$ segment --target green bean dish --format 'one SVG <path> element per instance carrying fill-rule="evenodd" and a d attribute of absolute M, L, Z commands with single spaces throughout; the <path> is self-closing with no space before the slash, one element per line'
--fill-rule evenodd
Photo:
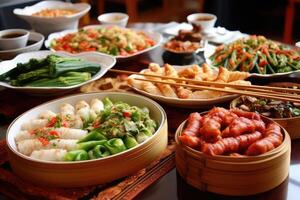
<path fill-rule="evenodd" d="M 212 61 L 212 65 L 219 67 L 224 67 L 231 71 L 241 71 L 253 73 L 264 74 L 269 74 L 284 73 L 293 71 L 300 70 L 300 55 L 299 51 L 294 50 L 287 46 L 267 39 L 263 36 L 252 35 L 248 37 L 240 39 L 232 43 L 226 45 L 222 45 L 216 48 L 215 53 L 208 58 Z"/>

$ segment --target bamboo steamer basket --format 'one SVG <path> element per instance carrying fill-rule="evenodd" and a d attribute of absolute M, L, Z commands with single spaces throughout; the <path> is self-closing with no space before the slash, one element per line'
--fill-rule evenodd
<path fill-rule="evenodd" d="M 291 138 L 292 139 L 296 139 L 300 138 L 300 125 L 299 127 L 300 121 L 300 117 L 294 117 L 290 118 L 269 118 L 272 120 L 276 122 L 282 126 L 289 134 Z M 230 103 L 230 108 L 236 108 L 237 103 L 240 97 L 235 99 Z"/>
<path fill-rule="evenodd" d="M 219 156 L 213 156 L 207 155 L 199 151 L 193 149 L 180 143 L 178 139 L 186 122 L 185 120 L 178 128 L 175 135 L 176 145 L 176 167 L 179 174 L 187 183 L 202 191 L 212 192 L 224 195 L 237 196 L 242 196 L 258 194 L 273 189 L 279 185 L 288 177 L 290 160 L 291 142 L 289 134 L 281 127 L 284 138 L 283 143 L 273 150 L 258 156 L 241 157 Z M 266 122 L 271 122 L 271 120 L 262 116 L 262 119 Z"/>
<path fill-rule="evenodd" d="M 14 173 L 23 179 L 32 183 L 49 187 L 78 187 L 101 184 L 112 181 L 125 176 L 132 174 L 145 167 L 158 158 L 165 149 L 167 145 L 167 119 L 164 110 L 155 102 L 143 96 L 133 94 L 117 92 L 105 92 L 101 93 L 94 93 L 75 95 L 51 101 L 36 107 L 26 112 L 13 121 L 8 129 L 7 134 L 8 154 L 10 163 Z M 74 105 L 76 101 L 83 100 L 89 102 L 94 98 L 102 99 L 107 96 L 114 101 L 119 100 L 136 106 L 149 108 L 151 117 L 158 123 L 158 128 L 151 138 L 131 149 L 105 158 L 92 160 L 72 162 L 52 162 L 33 159 L 18 152 L 16 146 L 14 139 L 15 135 L 19 132 L 22 123 L 31 119 L 36 119 L 41 110 L 49 109 L 58 113 L 59 106 L 63 103 L 69 103 Z"/>

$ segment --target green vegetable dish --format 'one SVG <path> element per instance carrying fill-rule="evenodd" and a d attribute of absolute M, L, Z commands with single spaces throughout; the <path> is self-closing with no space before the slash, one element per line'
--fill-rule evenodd
<path fill-rule="evenodd" d="M 149 111 L 147 108 L 140 108 L 120 101 L 116 102 L 112 102 L 108 97 L 102 100 L 96 99 L 92 99 L 89 105 L 86 101 L 80 101 L 76 103 L 75 107 L 70 104 L 64 104 L 60 107 L 61 112 L 57 114 L 49 110 L 41 113 L 39 118 L 22 125 L 22 130 L 17 135 L 15 139 L 19 152 L 33 158 L 50 161 L 76 161 L 102 158 L 122 152 L 132 148 L 145 141 L 153 135 L 157 128 L 156 122 L 150 118 Z"/>
<path fill-rule="evenodd" d="M 212 65 L 219 67 L 223 66 L 224 67 L 231 71 L 243 71 L 252 73 L 265 74 L 272 74 L 289 72 L 293 71 L 300 70 L 300 53 L 293 49 L 289 47 L 279 43 L 267 39 L 263 36 L 251 35 L 253 36 L 246 37 L 229 44 L 217 47 L 213 55 L 208 58 L 212 61 Z"/>
<path fill-rule="evenodd" d="M 43 87 L 64 87 L 76 85 L 87 81 L 91 79 L 92 75 L 96 74 L 101 68 L 98 63 L 88 62 L 83 60 L 79 58 L 69 57 L 63 57 L 56 55 L 49 55 L 43 59 L 38 59 L 32 58 L 26 63 L 18 63 L 16 67 L 5 73 L 0 75 L 0 80 L 9 82 L 12 86 L 20 86 Z"/>

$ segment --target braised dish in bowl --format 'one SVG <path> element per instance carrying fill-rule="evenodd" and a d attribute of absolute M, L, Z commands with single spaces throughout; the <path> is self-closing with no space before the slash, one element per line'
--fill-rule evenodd
<path fill-rule="evenodd" d="M 291 102 L 287 102 L 276 100 L 272 100 L 268 99 L 251 97 L 247 96 L 242 96 L 234 100 L 230 103 L 231 108 L 238 108 L 247 111 L 256 112 L 266 117 L 270 118 L 281 125 L 287 130 L 290 135 L 292 139 L 300 138 L 300 133 L 299 135 L 300 130 L 298 125 L 300 121 L 300 104 Z"/>
<path fill-rule="evenodd" d="M 7 133 L 7 141 L 9 148 L 9 156 L 13 171 L 25 180 L 40 184 L 59 187 L 77 187 L 105 183 L 129 175 L 146 166 L 156 159 L 165 148 L 167 144 L 167 132 L 166 115 L 162 108 L 151 100 L 141 96 L 130 94 L 114 92 L 104 92 L 102 93 L 95 93 L 75 95 L 55 100 L 36 107 L 19 116 L 10 126 Z"/>
<path fill-rule="evenodd" d="M 200 34 L 201 28 L 197 26 L 195 26 L 193 24 L 193 28 L 190 32 L 190 30 L 179 30 L 179 31 L 178 35 L 172 38 L 163 45 L 163 48 L 167 51 L 176 54 L 190 54 L 197 53 L 203 50 L 204 50 L 205 45 L 206 41 L 204 40 L 203 39 L 201 32 Z"/>

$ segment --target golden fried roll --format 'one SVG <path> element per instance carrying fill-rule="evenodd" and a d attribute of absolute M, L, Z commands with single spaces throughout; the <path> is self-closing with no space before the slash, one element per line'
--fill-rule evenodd
<path fill-rule="evenodd" d="M 227 81 L 227 82 L 231 82 L 240 80 L 244 80 L 250 76 L 251 75 L 247 72 L 234 71 L 229 73 L 229 77 Z"/>
<path fill-rule="evenodd" d="M 219 82 L 223 82 L 227 83 L 229 79 L 230 75 L 230 73 L 226 68 L 220 67 L 219 70 L 218 75 L 215 81 Z"/>
<path fill-rule="evenodd" d="M 132 78 L 128 78 L 127 81 L 129 85 L 137 89 L 143 90 L 142 89 L 142 83 L 145 81 L 136 80 Z"/>
<path fill-rule="evenodd" d="M 164 96 L 169 97 L 176 98 L 178 97 L 175 91 L 170 85 L 166 84 L 157 84 L 160 91 L 163 95 Z"/>
<path fill-rule="evenodd" d="M 157 88 L 159 87 L 156 87 L 153 83 L 145 81 L 142 81 L 142 90 L 143 90 L 149 93 L 156 95 L 162 95 L 161 91 Z"/>

